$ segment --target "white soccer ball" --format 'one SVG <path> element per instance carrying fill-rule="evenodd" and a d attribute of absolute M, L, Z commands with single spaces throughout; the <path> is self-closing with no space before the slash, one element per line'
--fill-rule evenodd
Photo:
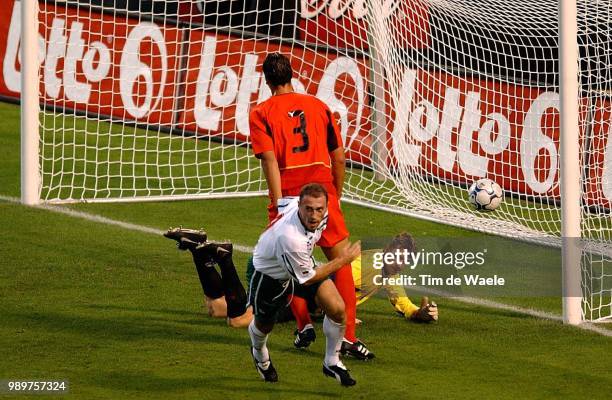
<path fill-rule="evenodd" d="M 469 201 L 479 210 L 487 210 L 492 211 L 499 207 L 503 199 L 503 191 L 500 185 L 490 179 L 484 178 L 478 180 L 471 185 L 468 191 L 469 195 Z"/>

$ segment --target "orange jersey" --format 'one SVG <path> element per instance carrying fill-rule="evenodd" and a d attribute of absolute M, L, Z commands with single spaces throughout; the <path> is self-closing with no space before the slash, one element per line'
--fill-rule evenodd
<path fill-rule="evenodd" d="M 312 95 L 302 94 L 293 92 L 274 96 L 256 106 L 250 113 L 249 123 L 251 140 L 254 154 L 258 156 L 265 151 L 273 151 L 277 160 L 281 175 L 281 185 L 283 191 L 300 187 L 308 183 L 315 182 L 323 183 L 332 182 L 330 153 L 342 146 L 342 140 L 332 113 L 327 105 Z"/>

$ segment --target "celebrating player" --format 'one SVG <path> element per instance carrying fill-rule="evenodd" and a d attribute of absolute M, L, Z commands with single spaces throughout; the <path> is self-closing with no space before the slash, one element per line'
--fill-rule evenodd
<path fill-rule="evenodd" d="M 272 363 L 267 346 L 268 335 L 272 331 L 278 311 L 287 304 L 287 294 L 297 293 L 306 299 L 313 297 L 324 312 L 323 331 L 326 337 L 326 347 L 323 371 L 324 375 L 337 379 L 343 386 L 351 386 L 356 383 L 338 357 L 345 328 L 345 305 L 335 286 L 327 277 L 355 259 L 360 254 L 360 243 L 348 244 L 342 248 L 334 259 L 323 265 L 316 267 L 312 254 L 315 243 L 320 239 L 328 221 L 327 208 L 328 196 L 324 186 L 317 184 L 310 184 L 303 187 L 298 198 L 287 204 L 260 237 L 254 251 L 253 260 L 255 271 L 250 282 L 249 293 L 249 303 L 253 306 L 254 318 L 248 328 L 252 345 L 251 351 L 257 371 L 266 382 L 275 382 L 279 379 Z"/>
<path fill-rule="evenodd" d="M 291 81 L 293 72 L 288 58 L 278 53 L 272 53 L 267 56 L 263 64 L 263 72 L 268 86 L 272 92 L 272 97 L 255 107 L 250 114 L 250 135 L 255 156 L 260 159 L 269 190 L 270 202 L 268 208 L 270 221 L 278 212 L 279 198 L 290 196 L 296 196 L 303 185 L 313 182 L 319 183 L 326 188 L 329 198 L 328 206 L 329 216 L 327 227 L 318 243 L 329 261 L 339 256 L 348 245 L 348 233 L 339 204 L 345 173 L 345 155 L 341 137 L 333 116 L 328 106 L 314 96 L 295 93 Z M 375 357 L 355 335 L 356 305 L 354 284 L 350 263 L 346 264 L 335 273 L 334 282 L 346 306 L 346 331 L 342 345 L 342 353 L 364 360 Z M 298 325 L 294 345 L 299 348 L 307 347 L 316 337 L 305 301 L 296 296 L 290 304 Z"/>
<path fill-rule="evenodd" d="M 163 235 L 168 238 L 175 240 L 180 250 L 189 250 L 192 254 L 200 282 L 205 295 L 210 316 L 220 318 L 227 318 L 228 325 L 235 328 L 246 327 L 251 322 L 253 315 L 251 307 L 247 307 L 247 299 L 245 290 L 239 278 L 232 260 L 232 253 L 233 247 L 231 243 L 220 243 L 208 242 L 206 233 L 202 231 L 180 228 L 172 228 Z M 218 264 L 220 268 L 221 274 L 214 268 Z"/>

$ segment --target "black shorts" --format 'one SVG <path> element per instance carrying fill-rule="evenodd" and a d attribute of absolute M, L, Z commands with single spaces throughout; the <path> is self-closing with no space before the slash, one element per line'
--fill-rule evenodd
<path fill-rule="evenodd" d="M 256 270 L 252 276 L 249 288 L 249 305 L 253 305 L 253 312 L 257 320 L 266 323 L 272 323 L 276 322 L 277 316 L 281 309 L 288 306 L 288 299 L 289 295 L 294 294 L 314 302 L 314 298 L 319 287 L 324 280 L 311 285 L 305 286 L 298 284 L 291 280 L 283 281 L 271 277 Z"/>

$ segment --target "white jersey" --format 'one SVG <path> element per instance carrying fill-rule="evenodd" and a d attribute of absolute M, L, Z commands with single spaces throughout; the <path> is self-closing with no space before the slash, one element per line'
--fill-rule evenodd
<path fill-rule="evenodd" d="M 260 237 L 253 254 L 253 263 L 255 270 L 279 280 L 286 280 L 293 279 L 301 284 L 307 281 L 315 275 L 315 262 L 312 256 L 313 250 L 327 224 L 327 212 L 314 232 L 308 231 L 301 222 L 298 212 L 298 197 L 279 199 L 279 218 L 268 227 Z"/>

